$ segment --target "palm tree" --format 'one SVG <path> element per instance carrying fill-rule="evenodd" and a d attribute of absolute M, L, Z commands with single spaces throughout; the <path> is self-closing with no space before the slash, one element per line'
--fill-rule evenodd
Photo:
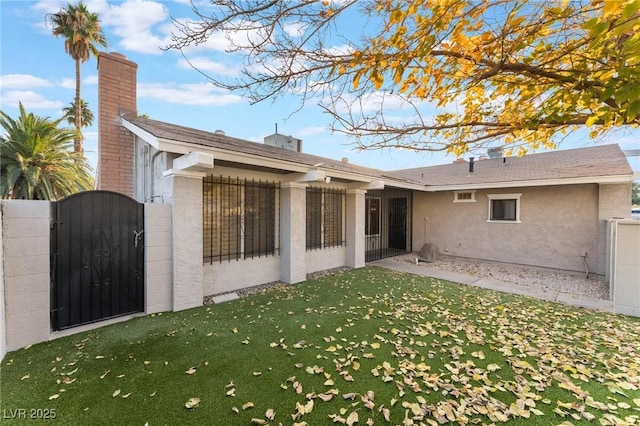
<path fill-rule="evenodd" d="M 94 118 L 92 111 L 88 107 L 88 103 L 81 99 L 81 123 L 80 121 L 81 127 L 88 127 L 92 125 Z M 66 119 L 69 124 L 75 125 L 75 119 L 77 110 L 74 99 L 67 107 L 62 108 L 63 114 L 63 118 Z"/>
<path fill-rule="evenodd" d="M 46 117 L 41 117 L 26 113 L 22 104 L 19 104 L 20 116 L 15 120 L 0 110 L 0 126 L 5 130 L 0 137 L 0 198 L 55 200 L 80 191 L 93 189 L 93 179 L 91 170 L 82 153 L 71 151 L 75 131 L 71 128 L 57 128 L 63 118 L 53 121 Z"/>
<path fill-rule="evenodd" d="M 74 139 L 74 150 L 82 153 L 82 136 L 81 131 L 82 123 L 81 119 L 82 115 L 80 91 L 81 80 L 80 75 L 80 64 L 89 60 L 91 55 L 98 57 L 97 46 L 107 47 L 107 41 L 101 29 L 100 21 L 97 14 L 89 12 L 81 0 L 77 5 L 67 4 L 67 8 L 62 8 L 59 12 L 47 15 L 47 20 L 52 24 L 52 32 L 54 36 L 63 36 L 65 40 L 65 50 L 75 61 L 76 86 L 75 95 L 75 125 L 77 134 Z"/>

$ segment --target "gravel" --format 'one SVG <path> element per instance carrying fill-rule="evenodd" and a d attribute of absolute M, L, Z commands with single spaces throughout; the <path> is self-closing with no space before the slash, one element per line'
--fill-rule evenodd
<path fill-rule="evenodd" d="M 564 271 L 486 261 L 450 256 L 441 256 L 438 260 L 431 262 L 420 262 L 419 264 L 424 267 L 459 273 L 481 278 L 491 278 L 506 282 L 533 287 L 549 291 L 554 291 L 586 297 L 605 300 L 609 300 L 609 287 L 606 283 L 593 279 L 588 279 L 583 275 L 574 274 Z M 287 286 L 285 282 L 276 281 L 233 291 L 241 297 L 280 286 Z M 342 267 L 323 271 L 307 274 L 307 280 L 316 279 L 324 276 L 337 274 L 348 271 L 352 268 Z M 391 258 L 391 260 L 415 264 L 416 254 L 409 254 Z M 203 304 L 212 304 L 212 296 L 206 296 Z"/>
<path fill-rule="evenodd" d="M 421 266 L 447 271 L 459 273 L 481 278 L 491 278 L 506 282 L 529 286 L 548 291 L 558 291 L 564 293 L 605 300 L 609 300 L 609 287 L 606 283 L 593 279 L 587 279 L 585 274 L 580 275 L 558 270 L 532 267 L 521 265 L 508 264 L 449 256 L 441 256 L 438 260 L 431 262 L 420 262 Z M 416 254 L 409 254 L 392 258 L 396 261 L 415 264 Z"/>

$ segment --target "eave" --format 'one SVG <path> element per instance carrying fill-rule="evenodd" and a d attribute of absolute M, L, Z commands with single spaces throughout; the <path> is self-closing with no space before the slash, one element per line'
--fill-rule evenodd
<path fill-rule="evenodd" d="M 612 184 L 629 182 L 633 181 L 633 174 L 626 174 L 625 175 L 595 176 L 568 178 L 544 179 L 536 180 L 514 181 L 501 182 L 475 183 L 470 183 L 446 185 L 427 185 L 426 191 L 432 192 L 462 190 L 494 189 L 503 188 L 530 187 L 568 185 L 581 184 Z"/>
<path fill-rule="evenodd" d="M 152 146 L 158 151 L 169 152 L 184 155 L 196 151 L 212 153 L 216 161 L 224 161 L 262 168 L 267 168 L 292 173 L 300 173 L 305 174 L 314 169 L 320 170 L 332 178 L 364 184 L 374 184 L 378 181 L 383 182 L 385 186 L 390 186 L 421 191 L 426 191 L 425 185 L 380 177 L 361 174 L 338 170 L 328 167 L 315 167 L 290 161 L 281 160 L 258 155 L 229 150 L 208 146 L 174 140 L 155 136 L 141 128 L 121 117 L 121 124 L 138 137 Z"/>

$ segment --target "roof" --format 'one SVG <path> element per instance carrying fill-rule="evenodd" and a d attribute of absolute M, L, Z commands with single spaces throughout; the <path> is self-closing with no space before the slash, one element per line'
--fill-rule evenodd
<path fill-rule="evenodd" d="M 416 189 L 425 189 L 423 183 L 414 181 L 409 177 L 397 176 L 392 173 L 314 155 L 289 150 L 277 147 L 227 136 L 222 133 L 210 132 L 126 114 L 123 118 L 123 125 L 147 142 L 153 145 L 162 151 L 181 153 L 188 153 L 198 146 L 214 151 L 216 160 L 225 160 L 229 162 L 248 160 L 248 156 L 259 161 L 262 168 L 271 168 L 285 173 L 298 171 L 295 166 L 303 166 L 305 172 L 311 168 L 318 168 L 325 171 L 330 175 L 334 172 L 338 175 L 356 175 L 384 181 L 388 185 L 394 183 L 402 187 L 410 187 Z M 236 154 L 238 158 L 220 155 L 224 153 Z"/>
<path fill-rule="evenodd" d="M 393 171 L 395 175 L 422 182 L 430 187 L 432 191 L 442 190 L 491 188 L 525 186 L 554 185 L 577 183 L 609 183 L 633 181 L 633 172 L 622 150 L 615 144 L 556 151 L 527 155 L 520 157 L 507 157 L 491 159 L 482 159 L 475 161 L 473 174 L 469 172 L 470 165 L 466 161 L 443 165 Z"/>
<path fill-rule="evenodd" d="M 124 126 L 159 150 L 184 154 L 194 151 L 197 146 L 213 152 L 216 162 L 250 168 L 266 169 L 281 173 L 306 172 L 312 169 L 319 169 L 338 179 L 361 181 L 381 180 L 387 185 L 420 190 L 440 191 L 449 190 L 554 185 L 581 183 L 611 183 L 632 181 L 634 174 L 623 152 L 616 144 L 532 154 L 521 157 L 507 157 L 474 161 L 474 173 L 469 173 L 469 163 L 463 161 L 450 164 L 392 171 L 383 171 L 358 165 L 227 136 L 222 133 L 205 131 L 132 115 L 125 115 L 122 122 Z"/>

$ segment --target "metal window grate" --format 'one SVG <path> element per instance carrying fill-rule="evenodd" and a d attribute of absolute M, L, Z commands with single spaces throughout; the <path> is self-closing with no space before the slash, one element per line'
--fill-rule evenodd
<path fill-rule="evenodd" d="M 344 189 L 308 187 L 306 193 L 306 213 L 307 217 L 306 226 L 306 246 L 307 250 L 327 248 L 343 246 L 345 243 L 345 233 L 344 229 L 345 219 L 345 204 L 346 192 Z"/>
<path fill-rule="evenodd" d="M 278 224 L 279 212 L 279 183 L 235 178 L 209 177 L 203 180 L 203 240 L 204 262 L 211 262 L 274 255 L 279 252 L 279 228 Z"/>

